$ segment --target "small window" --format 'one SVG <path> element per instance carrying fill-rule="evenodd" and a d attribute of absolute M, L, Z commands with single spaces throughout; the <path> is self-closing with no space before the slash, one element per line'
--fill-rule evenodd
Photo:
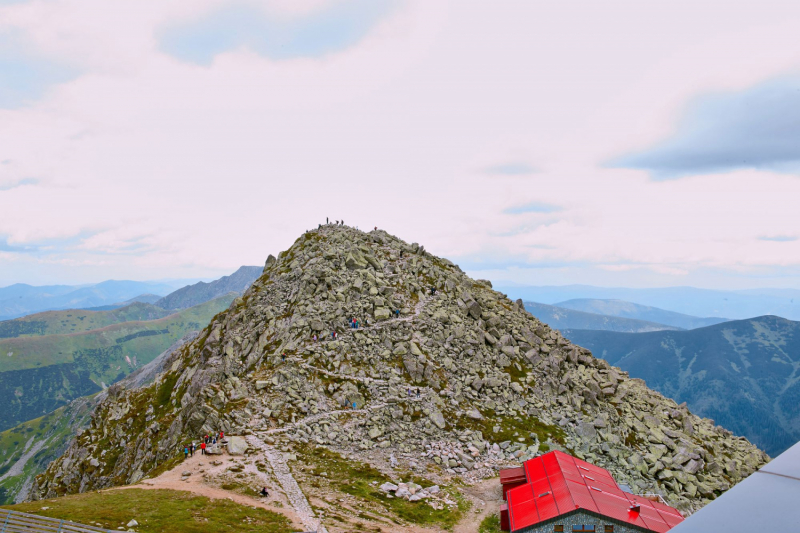
<path fill-rule="evenodd" d="M 564 526 L 562 525 L 554 525 L 554 532 L 557 533 L 563 533 L 564 529 Z"/>
<path fill-rule="evenodd" d="M 614 533 L 614 525 L 605 525 L 604 528 L 604 533 Z"/>
<path fill-rule="evenodd" d="M 595 525 L 572 525 L 572 533 L 595 533 L 596 529 Z"/>

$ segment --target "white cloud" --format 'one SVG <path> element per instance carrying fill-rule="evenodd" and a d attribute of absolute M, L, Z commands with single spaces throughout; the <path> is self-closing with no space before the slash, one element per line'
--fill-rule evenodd
<path fill-rule="evenodd" d="M 800 242 L 764 240 L 763 236 L 800 235 L 793 199 L 800 197 L 800 180 L 771 172 L 748 170 L 653 183 L 644 171 L 601 168 L 604 160 L 662 139 L 686 100 L 712 89 L 740 89 L 796 67 L 794 24 L 800 8 L 782 3 L 737 3 L 721 10 L 713 2 L 668 8 L 631 2 L 583 3 L 579 18 L 573 5 L 530 3 L 407 2 L 379 20 L 356 44 L 321 57 L 272 60 L 243 47 L 217 54 L 207 67 L 181 62 L 159 49 L 158 35 L 167 28 L 197 20 L 230 4 L 220 0 L 158 2 L 142 1 L 56 0 L 2 6 L 0 25 L 26 31 L 38 52 L 83 72 L 77 79 L 55 86 L 41 101 L 21 109 L 0 111 L 0 163 L 0 185 L 36 181 L 0 192 L 0 232 L 15 246 L 67 241 L 46 254 L 0 259 L 4 280 L 44 282 L 221 274 L 243 264 L 258 264 L 327 217 L 365 228 L 379 226 L 443 255 L 498 266 L 493 275 L 533 282 L 546 271 L 552 282 L 595 282 L 616 279 L 702 283 L 720 270 L 745 278 L 737 269 L 800 269 Z M 267 2 L 267 7 L 299 16 L 327 9 L 329 2 Z M 559 211 L 503 214 L 520 207 L 559 206 Z M 486 169 L 506 170 L 489 177 Z"/>

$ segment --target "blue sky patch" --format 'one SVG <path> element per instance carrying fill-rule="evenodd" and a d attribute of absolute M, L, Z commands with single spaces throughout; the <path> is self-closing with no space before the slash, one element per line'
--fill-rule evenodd
<path fill-rule="evenodd" d="M 338 3 L 315 13 L 291 18 L 268 13 L 253 6 L 241 4 L 223 8 L 195 21 L 165 29 L 159 36 L 162 51 L 184 61 L 208 66 L 218 54 L 244 47 L 262 56 L 277 60 L 305 57 L 320 57 L 349 48 L 365 37 L 375 24 L 392 10 L 396 2 L 392 0 L 351 0 Z"/>
<path fill-rule="evenodd" d="M 77 72 L 73 69 L 59 63 L 37 55 L 18 33 L 19 32 L 0 32 L 0 90 L 0 108 L 12 109 L 21 107 L 42 97 L 47 90 L 54 85 L 68 81 L 77 76 Z"/>
<path fill-rule="evenodd" d="M 558 206 L 540 202 L 532 202 L 525 204 L 506 208 L 503 212 L 507 214 L 542 213 L 554 213 L 562 210 L 562 208 Z"/>
<path fill-rule="evenodd" d="M 798 236 L 782 235 L 778 235 L 774 236 L 762 236 L 757 238 L 762 241 L 781 242 L 792 242 L 798 240 Z"/>
<path fill-rule="evenodd" d="M 686 108 L 675 132 L 671 137 L 644 151 L 623 156 L 610 162 L 608 167 L 649 170 L 654 180 L 669 180 L 691 175 L 732 171 L 742 169 L 755 169 L 800 174 L 800 75 L 794 75 L 772 79 L 744 90 L 712 94 L 697 98 Z"/>

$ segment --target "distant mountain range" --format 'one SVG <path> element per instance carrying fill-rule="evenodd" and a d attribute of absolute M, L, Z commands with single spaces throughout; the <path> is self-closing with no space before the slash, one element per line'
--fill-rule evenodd
<path fill-rule="evenodd" d="M 34 286 L 23 284 L 16 284 L 0 289 L 0 320 L 7 320 L 34 313 L 50 310 L 89 308 L 124 302 L 145 294 L 153 294 L 164 296 L 182 285 L 176 286 L 172 283 L 154 282 L 122 281 L 111 280 L 88 286 Z"/>
<path fill-rule="evenodd" d="M 524 302 L 525 309 L 540 320 L 559 330 L 571 329 L 604 330 L 622 332 L 643 332 L 680 329 L 672 326 L 637 319 L 599 314 L 533 302 Z"/>
<path fill-rule="evenodd" d="M 86 309 L 51 310 L 0 322 L 0 403 L 5 407 L 0 412 L 0 503 L 7 503 L 24 498 L 34 476 L 43 471 L 50 461 L 61 454 L 77 430 L 85 425 L 93 407 L 104 394 L 103 388 L 133 372 L 126 380 L 132 386 L 138 386 L 154 376 L 167 348 L 176 349 L 182 339 L 191 338 L 218 313 L 223 310 L 261 274 L 262 267 L 245 267 L 230 275 L 209 283 L 202 282 L 180 288 L 164 297 L 150 293 L 139 294 L 124 301 Z M 39 287 L 16 285 L 0 290 L 0 298 L 26 300 L 35 304 L 71 301 L 83 302 L 96 301 L 75 296 L 76 288 L 67 286 Z M 116 292 L 107 289 L 104 298 L 113 300 L 128 292 L 154 288 L 133 282 L 107 282 L 98 285 L 120 289 Z M 119 283 L 134 283 L 124 287 Z"/>
<path fill-rule="evenodd" d="M 690 287 L 675 287 L 642 289 L 628 288 L 611 288 L 582 285 L 550 286 L 537 286 L 503 285 L 498 283 L 496 288 L 513 298 L 555 305 L 568 300 L 581 299 L 622 300 L 698 317 L 726 317 L 732 319 L 747 319 L 755 316 L 774 315 L 800 321 L 800 289 L 759 289 L 730 291 L 701 289 Z"/>
<path fill-rule="evenodd" d="M 0 504 L 7 504 L 24 500 L 34 477 L 44 471 L 49 463 L 64 451 L 78 430 L 88 426 L 92 411 L 96 405 L 106 397 L 106 390 L 93 395 L 80 397 L 42 417 L 24 422 L 10 429 L 0 432 Z M 185 342 L 196 338 L 197 332 L 191 332 L 180 339 L 154 359 L 122 380 L 123 387 L 137 387 L 150 382 L 158 372 L 162 371 L 168 356 Z"/>
<path fill-rule="evenodd" d="M 641 320 L 680 329 L 694 329 L 724 322 L 729 319 L 716 317 L 702 318 L 657 308 L 620 300 L 578 299 L 574 299 L 554 304 L 559 307 L 589 313 Z M 605 328 L 592 328 L 588 327 L 578 329 L 607 329 Z M 662 330 L 671 328 L 660 327 Z"/>
<path fill-rule="evenodd" d="M 242 293 L 262 274 L 263 267 L 255 266 L 242 266 L 232 274 L 208 283 L 201 282 L 181 288 L 153 303 L 157 306 L 169 310 L 175 310 L 188 308 L 203 302 L 231 292 Z"/>
<path fill-rule="evenodd" d="M 710 418 L 737 434 L 743 435 L 773 456 L 783 451 L 800 439 L 800 323 L 775 316 L 733 321 L 687 331 L 661 331 L 638 333 L 568 329 L 562 331 L 570 340 L 593 351 L 594 355 L 628 371 L 632 377 L 644 379 L 648 386 L 680 402 L 686 402 L 693 411 Z"/>
<path fill-rule="evenodd" d="M 86 311 L 54 311 L 8 322 L 0 322 L 0 328 L 5 331 L 6 338 L 0 339 L 0 395 L 0 431 L 49 412 L 76 398 L 97 392 L 147 363 L 185 334 L 204 328 L 212 317 L 229 306 L 238 293 L 229 294 L 161 318 L 168 312 L 148 304 L 139 303 L 117 310 L 96 312 Z M 151 320 L 140 320 L 148 316 L 159 317 Z"/>

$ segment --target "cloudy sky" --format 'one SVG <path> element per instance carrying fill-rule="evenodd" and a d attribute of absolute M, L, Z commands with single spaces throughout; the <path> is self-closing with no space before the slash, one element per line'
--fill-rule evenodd
<path fill-rule="evenodd" d="M 800 287 L 800 3 L 785 1 L 598 1 L 283 0 L 279 1 L 171 0 L 0 0 L 0 285 L 21 282 L 36 284 L 220 276 L 243 264 L 259 264 L 328 217 L 365 229 L 377 226 L 452 259 L 473 274 L 503 283 L 650 286 L 687 285 L 715 288 Z"/>

